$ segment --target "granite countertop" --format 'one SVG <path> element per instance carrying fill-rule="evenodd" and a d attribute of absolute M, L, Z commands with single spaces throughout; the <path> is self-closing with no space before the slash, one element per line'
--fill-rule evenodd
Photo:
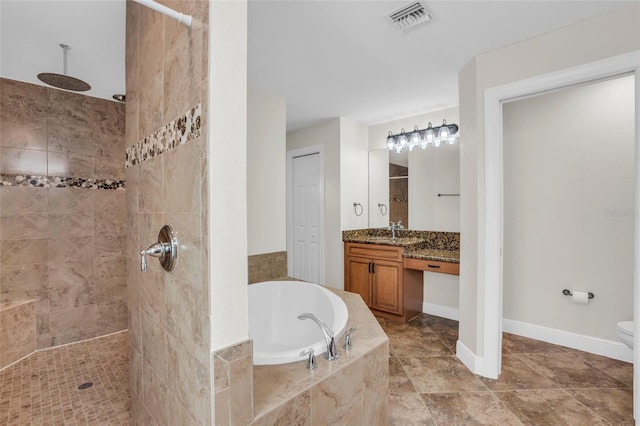
<path fill-rule="evenodd" d="M 447 232 L 404 230 L 396 231 L 397 238 L 393 240 L 391 231 L 385 228 L 371 228 L 365 229 L 343 231 L 343 241 L 355 243 L 395 246 L 404 248 L 404 257 L 454 263 L 459 263 L 460 234 L 456 232 Z"/>
<path fill-rule="evenodd" d="M 418 249 L 420 250 L 410 251 L 404 254 L 404 257 L 411 258 L 428 260 L 445 262 L 456 263 L 460 263 L 459 254 L 459 250 L 448 250 L 426 249 Z"/>

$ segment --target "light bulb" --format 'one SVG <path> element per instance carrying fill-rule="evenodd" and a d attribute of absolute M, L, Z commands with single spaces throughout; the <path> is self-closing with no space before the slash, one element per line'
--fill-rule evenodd
<path fill-rule="evenodd" d="M 400 153 L 403 151 L 403 145 L 402 147 L 399 143 L 395 148 L 395 152 L 399 154 Z"/>
<path fill-rule="evenodd" d="M 450 134 L 450 132 L 445 119 L 444 121 L 443 119 L 443 123 L 439 131 L 439 139 L 444 142 L 446 142 L 447 141 Z"/>
<path fill-rule="evenodd" d="M 424 139 L 426 142 L 425 147 L 434 143 L 435 135 L 434 131 L 433 131 L 431 122 L 429 122 L 428 125 L 427 130 L 426 130 L 424 135 Z"/>
<path fill-rule="evenodd" d="M 401 148 L 405 148 L 406 147 L 408 143 L 408 139 L 405 133 L 404 129 L 402 129 L 401 132 L 400 136 L 398 138 L 398 144 Z"/>
<path fill-rule="evenodd" d="M 389 135 L 387 139 L 387 146 L 388 150 L 393 150 L 395 145 L 395 141 L 392 135 L 391 131 L 389 131 Z"/>
<path fill-rule="evenodd" d="M 416 146 L 419 144 L 421 139 L 420 136 L 417 125 L 415 127 L 413 132 L 411 135 L 411 140 L 410 140 L 413 145 Z"/>
<path fill-rule="evenodd" d="M 448 138 L 447 142 L 449 145 L 453 145 L 456 144 L 457 140 L 457 136 L 455 135 L 450 135 Z"/>

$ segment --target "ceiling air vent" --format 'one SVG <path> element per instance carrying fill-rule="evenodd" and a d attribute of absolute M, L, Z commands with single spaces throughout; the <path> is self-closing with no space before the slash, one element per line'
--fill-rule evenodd
<path fill-rule="evenodd" d="M 386 16 L 390 19 L 395 28 L 399 30 L 406 30 L 422 23 L 430 21 L 432 18 L 424 4 L 420 2 L 411 2 L 393 11 Z"/>

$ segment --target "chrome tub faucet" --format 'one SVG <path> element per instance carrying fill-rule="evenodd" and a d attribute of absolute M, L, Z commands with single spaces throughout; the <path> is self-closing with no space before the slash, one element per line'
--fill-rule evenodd
<path fill-rule="evenodd" d="M 313 314 L 309 313 L 302 313 L 296 317 L 301 320 L 311 319 L 319 326 L 322 331 L 325 340 L 326 346 L 326 351 L 324 355 L 324 358 L 331 361 L 336 360 L 340 357 L 336 345 L 333 331 L 319 318 Z"/>

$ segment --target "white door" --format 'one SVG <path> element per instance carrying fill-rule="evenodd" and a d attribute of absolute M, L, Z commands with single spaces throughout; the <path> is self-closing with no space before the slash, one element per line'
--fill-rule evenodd
<path fill-rule="evenodd" d="M 322 188 L 320 164 L 320 153 L 294 157 L 292 166 L 293 188 L 292 198 L 293 215 L 291 219 L 293 224 L 292 269 L 293 277 L 307 281 L 320 284 L 321 280 L 320 270 L 322 249 L 321 244 L 320 223 L 322 204 Z"/>

